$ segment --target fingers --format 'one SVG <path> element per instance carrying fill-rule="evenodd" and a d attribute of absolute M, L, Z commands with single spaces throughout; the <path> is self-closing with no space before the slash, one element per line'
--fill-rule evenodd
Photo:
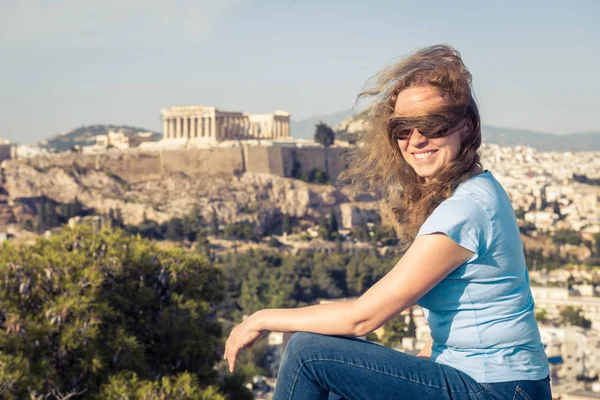
<path fill-rule="evenodd" d="M 224 359 L 227 360 L 230 372 L 232 373 L 234 372 L 237 353 L 239 350 L 236 346 L 231 343 L 231 336 L 230 336 L 226 343 L 226 345 L 224 355 Z"/>

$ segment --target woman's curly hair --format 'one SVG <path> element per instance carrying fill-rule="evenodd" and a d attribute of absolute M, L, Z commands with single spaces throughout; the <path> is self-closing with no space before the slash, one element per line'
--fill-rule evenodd
<path fill-rule="evenodd" d="M 384 219 L 384 223 L 394 226 L 400 237 L 406 240 L 405 244 L 413 240 L 424 221 L 441 202 L 451 196 L 457 185 L 469 178 L 475 165 L 481 165 L 478 150 L 481 144 L 481 132 L 479 112 L 472 94 L 470 73 L 463 63 L 459 52 L 447 45 L 437 45 L 419 50 L 384 69 L 368 81 L 366 89 L 357 97 L 373 97 L 370 115 L 356 147 L 346 155 L 348 167 L 340 176 L 341 180 L 352 185 L 357 191 L 376 191 L 382 195 L 392 218 Z M 396 140 L 388 134 L 387 126 L 395 111 L 395 105 L 398 94 L 407 87 L 430 84 L 438 89 L 447 106 L 438 113 L 453 119 L 464 117 L 469 119 L 469 127 L 463 137 L 461 148 L 456 158 L 437 174 L 427 180 L 418 176 L 402 156 Z"/>

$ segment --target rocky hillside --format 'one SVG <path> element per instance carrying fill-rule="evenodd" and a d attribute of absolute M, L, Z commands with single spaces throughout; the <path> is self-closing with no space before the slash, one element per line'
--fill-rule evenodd
<path fill-rule="evenodd" d="M 121 211 L 125 224 L 139 224 L 145 217 L 160 223 L 187 214 L 198 206 L 207 221 L 211 219 L 214 209 L 220 222 L 224 224 L 242 221 L 253 221 L 259 229 L 267 232 L 271 226 L 280 222 L 284 213 L 301 220 L 317 222 L 322 213 L 328 213 L 332 207 L 338 215 L 341 227 L 343 221 L 354 224 L 375 220 L 377 204 L 374 198 L 364 197 L 357 198 L 331 185 L 318 185 L 272 175 L 246 173 L 239 176 L 224 175 L 211 178 L 174 173 L 159 179 L 134 182 L 129 182 L 112 173 L 80 166 L 37 168 L 28 164 L 26 160 L 12 160 L 2 163 L 0 190 L 3 197 L 0 201 L 0 226 L 15 226 L 32 217 L 33 208 L 22 205 L 31 203 L 27 200 L 44 197 L 57 204 L 71 202 L 77 197 L 84 207 L 105 215 L 112 209 Z"/>
<path fill-rule="evenodd" d="M 151 132 L 142 128 L 123 125 L 91 125 L 77 128 L 65 133 L 54 136 L 49 139 L 42 141 L 38 145 L 49 150 L 58 152 L 67 150 L 71 148 L 75 145 L 83 146 L 87 146 L 95 144 L 95 136 L 105 134 L 111 131 L 122 132 L 127 136 L 131 137 L 144 132 Z M 157 132 L 153 132 L 152 140 L 158 140 L 163 136 Z"/>

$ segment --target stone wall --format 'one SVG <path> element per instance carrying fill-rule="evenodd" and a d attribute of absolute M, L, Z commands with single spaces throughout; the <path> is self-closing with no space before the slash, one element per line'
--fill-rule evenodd
<path fill-rule="evenodd" d="M 288 176 L 284 165 L 282 148 L 277 147 L 244 146 L 245 154 L 245 163 L 247 172 L 260 173 L 266 173 L 281 176 Z"/>
<path fill-rule="evenodd" d="M 18 161 L 27 163 L 39 169 L 54 167 L 78 167 L 103 170 L 116 175 L 129 182 L 136 182 L 160 179 L 164 174 L 181 173 L 191 176 L 226 174 L 240 174 L 244 172 L 265 173 L 280 176 L 290 177 L 295 159 L 300 163 L 301 171 L 307 174 L 313 169 L 327 170 L 331 179 L 335 180 L 344 168 L 342 153 L 345 149 L 339 148 L 295 148 L 271 146 L 245 146 L 229 148 L 164 150 L 156 152 L 130 151 L 125 152 L 111 151 L 100 154 L 63 154 L 37 157 Z"/>
<path fill-rule="evenodd" d="M 334 181 L 345 168 L 345 165 L 342 157 L 344 148 L 332 148 L 326 149 L 318 147 L 313 147 L 309 148 L 281 148 L 284 164 L 285 176 L 291 176 L 294 158 L 300 163 L 301 171 L 307 174 L 314 169 L 319 169 L 328 172 L 329 177 Z"/>

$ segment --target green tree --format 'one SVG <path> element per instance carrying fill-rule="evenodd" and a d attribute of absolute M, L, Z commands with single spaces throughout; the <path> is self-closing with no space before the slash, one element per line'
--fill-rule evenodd
<path fill-rule="evenodd" d="M 404 321 L 404 317 L 401 315 L 397 315 L 386 323 L 384 329 L 384 333 L 382 336 L 382 344 L 389 347 L 394 347 L 400 344 L 402 340 L 406 335 L 406 325 Z"/>
<path fill-rule="evenodd" d="M 412 305 L 409 309 L 409 320 L 406 333 L 408 338 L 409 337 L 416 337 L 416 324 L 414 320 L 413 310 Z"/>
<path fill-rule="evenodd" d="M 56 207 L 52 200 L 44 198 L 42 205 L 43 209 L 43 223 L 44 229 L 50 229 L 59 226 L 59 221 L 58 216 L 56 212 Z"/>
<path fill-rule="evenodd" d="M 165 239 L 173 241 L 181 241 L 184 237 L 184 232 L 183 223 L 180 218 L 172 218 L 167 225 L 167 229 L 165 235 Z"/>
<path fill-rule="evenodd" d="M 199 207 L 195 207 L 189 214 L 185 215 L 182 219 L 182 233 L 184 238 L 190 241 L 196 240 L 198 233 L 205 230 L 206 226 L 206 223 Z"/>
<path fill-rule="evenodd" d="M 302 167 L 301 164 L 298 159 L 298 156 L 296 150 L 292 150 L 292 167 L 290 173 L 291 177 L 296 179 L 300 179 L 302 174 L 301 169 L 302 171 Z"/>
<path fill-rule="evenodd" d="M 334 144 L 335 137 L 335 133 L 331 127 L 321 121 L 316 126 L 314 138 L 316 142 L 321 144 L 325 149 L 325 175 L 319 179 L 325 179 L 326 182 L 329 173 L 328 162 L 328 148 Z M 311 181 L 315 180 L 313 178 Z"/>
<path fill-rule="evenodd" d="M 218 352 L 222 342 L 221 327 L 214 317 L 214 305 L 222 300 L 224 289 L 220 271 L 207 263 L 207 259 L 180 249 L 165 250 L 138 236 L 130 236 L 119 230 L 108 230 L 95 234 L 86 226 L 67 228 L 49 238 L 39 238 L 33 246 L 23 246 L 7 241 L 0 245 L 0 308 L 3 322 L 0 331 L 0 399 L 49 398 L 53 393 L 80 394 L 79 399 L 108 398 L 100 393 L 124 393 L 125 398 L 204 398 L 197 395 L 211 392 L 215 397 L 219 395 L 209 386 L 219 383 L 214 366 L 220 358 Z M 139 397 L 138 391 L 145 393 L 147 397 Z"/>
<path fill-rule="evenodd" d="M 329 230 L 329 238 L 333 237 L 332 236 L 332 235 L 337 236 L 338 232 L 338 224 L 335 212 L 333 208 L 332 208 L 330 212 L 329 222 L 328 226 Z"/>
<path fill-rule="evenodd" d="M 196 251 L 199 253 L 204 255 L 209 259 L 211 258 L 211 254 L 210 243 L 204 229 L 196 234 Z"/>
<path fill-rule="evenodd" d="M 559 216 L 560 219 L 562 217 L 561 212 L 560 205 L 556 199 L 553 203 L 553 212 Z"/>
<path fill-rule="evenodd" d="M 286 213 L 283 215 L 282 224 L 282 233 L 289 234 L 291 233 L 291 224 L 290 217 L 288 213 Z"/>
<path fill-rule="evenodd" d="M 593 237 L 594 237 L 594 241 L 595 251 L 596 255 L 600 257 L 600 233 L 596 233 Z"/>
<path fill-rule="evenodd" d="M 219 236 L 220 231 L 219 230 L 219 223 L 217 213 L 215 209 L 213 208 L 212 207 L 211 222 L 211 233 L 215 236 Z"/>
<path fill-rule="evenodd" d="M 37 206 L 37 220 L 35 224 L 35 228 L 38 232 L 42 232 L 46 230 L 47 229 L 46 222 L 47 221 L 46 216 L 46 208 L 45 204 L 46 200 L 43 196 Z"/>
<path fill-rule="evenodd" d="M 271 248 L 277 248 L 281 247 L 282 243 L 275 237 L 271 237 L 270 239 L 269 237 L 268 246 Z"/>
<path fill-rule="evenodd" d="M 321 184 L 325 184 L 329 181 L 329 177 L 326 171 L 321 170 L 321 169 L 316 168 L 311 170 L 306 180 L 309 182 L 314 183 Z"/>
<path fill-rule="evenodd" d="M 548 317 L 546 309 L 540 309 L 537 311 L 535 311 L 535 317 L 537 321 L 541 323 L 545 323 L 548 321 Z"/>
<path fill-rule="evenodd" d="M 122 212 L 120 208 L 114 209 L 111 208 L 109 211 L 109 219 L 111 222 L 111 226 L 116 229 L 120 228 L 124 228 L 125 225 L 123 219 Z"/>
<path fill-rule="evenodd" d="M 330 240 L 331 234 L 330 226 L 329 226 L 324 214 L 322 212 L 320 215 L 318 233 L 321 238 L 325 240 Z"/>
<path fill-rule="evenodd" d="M 552 239 L 554 243 L 561 244 L 579 245 L 583 242 L 578 232 L 571 230 L 560 230 L 555 233 Z"/>
<path fill-rule="evenodd" d="M 254 232 L 254 227 L 252 223 L 247 221 L 242 221 L 225 225 L 223 231 L 223 235 L 226 239 L 235 240 L 256 240 L 257 236 Z"/>
<path fill-rule="evenodd" d="M 565 324 L 570 325 L 579 326 L 587 329 L 591 327 L 591 321 L 585 318 L 583 314 L 583 310 L 579 307 L 567 306 L 560 312 L 560 320 L 561 324 Z"/>
<path fill-rule="evenodd" d="M 125 226 L 125 225 L 121 208 L 117 208 L 115 212 L 115 226 L 119 228 L 124 228 Z"/>
<path fill-rule="evenodd" d="M 321 121 L 316 125 L 314 137 L 315 142 L 316 142 L 327 148 L 334 144 L 335 137 L 335 133 L 331 127 Z"/>

